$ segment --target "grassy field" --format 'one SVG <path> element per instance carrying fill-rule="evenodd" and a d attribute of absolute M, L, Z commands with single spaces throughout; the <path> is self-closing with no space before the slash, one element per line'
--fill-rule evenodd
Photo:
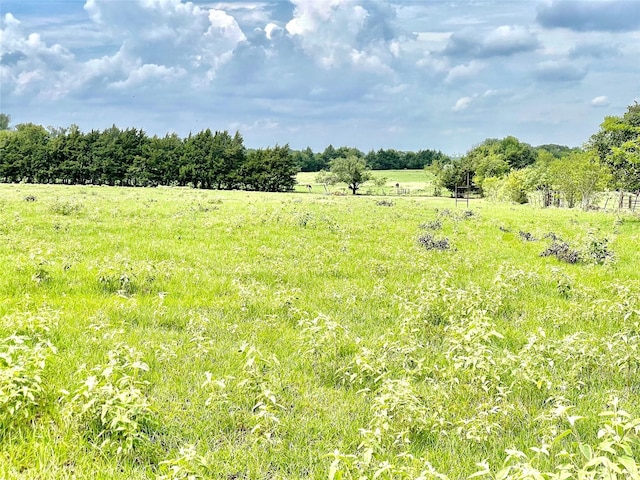
<path fill-rule="evenodd" d="M 638 478 L 640 414 L 640 217 L 633 215 L 488 204 L 472 200 L 469 210 L 446 198 L 321 195 L 313 193 L 271 194 L 173 189 L 0 185 L 0 478 L 77 479 L 184 478 L 246 479 L 468 478 Z"/>
<path fill-rule="evenodd" d="M 387 181 L 384 187 L 377 187 L 372 180 L 362 185 L 359 193 L 373 195 L 402 195 L 433 196 L 434 190 L 434 174 L 423 169 L 418 170 L 393 170 L 373 171 L 374 178 L 386 178 Z M 300 172 L 297 176 L 296 192 L 319 193 L 325 193 L 324 186 L 315 182 L 317 172 Z M 328 191 L 332 193 L 339 193 L 350 194 L 351 192 L 347 189 L 345 184 L 337 184 L 339 185 L 329 187 Z M 312 188 L 309 190 L 308 185 Z"/>

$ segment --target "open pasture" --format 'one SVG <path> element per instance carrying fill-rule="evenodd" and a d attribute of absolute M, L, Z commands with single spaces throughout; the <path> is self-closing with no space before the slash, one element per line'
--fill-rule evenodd
<path fill-rule="evenodd" d="M 403 169 L 401 170 L 373 170 L 372 173 L 373 178 L 386 178 L 386 182 L 384 186 L 376 186 L 373 180 L 364 183 L 361 187 L 359 193 L 375 195 L 402 195 L 433 196 L 434 190 L 434 174 L 423 169 Z M 297 184 L 295 188 L 297 192 L 318 193 L 326 193 L 323 185 L 316 182 L 317 172 L 299 172 L 296 178 Z M 328 192 L 334 192 L 350 194 L 350 192 L 343 183 L 337 185 L 328 187 Z M 445 189 L 443 194 L 449 194 Z M 311 185 L 311 190 L 307 187 Z"/>
<path fill-rule="evenodd" d="M 447 198 L 338 196 L 310 193 L 272 194 L 174 189 L 0 185 L 0 478 L 164 478 L 268 479 L 435 478 L 533 478 L 534 472 L 589 478 L 638 478 L 640 401 L 640 219 L 634 215 L 489 204 L 472 200 L 469 210 Z"/>

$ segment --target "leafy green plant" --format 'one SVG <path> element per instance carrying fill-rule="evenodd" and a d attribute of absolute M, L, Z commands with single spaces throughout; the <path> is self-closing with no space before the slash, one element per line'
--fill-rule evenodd
<path fill-rule="evenodd" d="M 39 341 L 26 336 L 15 335 L 0 339 L 0 424 L 6 428 L 34 418 L 37 413 L 45 394 L 45 389 L 42 376 L 48 357 L 56 352 L 56 348 L 49 341 Z"/>
<path fill-rule="evenodd" d="M 265 356 L 253 346 L 245 343 L 240 347 L 239 352 L 243 358 L 243 374 L 237 378 L 232 376 L 215 380 L 210 372 L 205 373 L 206 379 L 202 386 L 212 389 L 206 404 L 225 404 L 229 406 L 228 410 L 236 415 L 245 417 L 240 423 L 247 422 L 250 434 L 258 441 L 265 441 L 269 444 L 278 443 L 277 430 L 280 423 L 279 413 L 285 408 L 278 402 L 273 387 L 268 377 L 268 372 L 280 363 L 275 355 Z"/>
<path fill-rule="evenodd" d="M 608 243 L 608 239 L 604 238 L 598 238 L 592 235 L 585 250 L 585 257 L 594 263 L 598 264 L 602 264 L 613 261 L 614 256 L 613 252 L 609 248 Z"/>
<path fill-rule="evenodd" d="M 636 479 L 640 478 L 640 418 L 634 418 L 627 412 L 619 407 L 619 399 L 615 397 L 611 399 L 609 409 L 600 413 L 601 423 L 597 435 L 597 441 L 594 445 L 581 439 L 576 426 L 584 417 L 577 415 L 569 415 L 572 405 L 560 405 L 555 408 L 554 416 L 561 417 L 571 428 L 558 431 L 545 443 L 538 447 L 531 447 L 532 455 L 513 448 L 506 450 L 507 455 L 502 466 L 497 472 L 493 473 L 488 462 L 478 463 L 481 469 L 468 478 L 490 477 L 497 480 L 510 479 L 524 480 L 529 479 L 542 479 L 559 480 L 572 478 L 585 479 L 614 479 L 621 478 Z M 550 463 L 550 468 L 544 467 Z"/>
<path fill-rule="evenodd" d="M 571 248 L 568 243 L 562 242 L 558 242 L 554 241 L 549 247 L 539 255 L 543 257 L 551 256 L 555 256 L 557 259 L 567 263 L 573 264 L 581 261 L 581 253 L 577 250 Z"/>
<path fill-rule="evenodd" d="M 212 461 L 205 455 L 198 455 L 195 445 L 190 444 L 180 448 L 177 456 L 159 463 L 160 469 L 160 473 L 155 476 L 156 480 L 194 480 L 198 479 L 211 478 L 212 474 Z"/>
<path fill-rule="evenodd" d="M 84 209 L 83 204 L 74 200 L 67 200 L 57 199 L 49 205 L 48 210 L 52 213 L 67 216 L 78 213 Z"/>
<path fill-rule="evenodd" d="M 427 233 L 428 234 L 423 234 L 418 237 L 418 243 L 426 249 L 429 250 L 450 250 L 451 246 L 448 238 L 444 238 L 438 239 L 432 235 Z"/>
<path fill-rule="evenodd" d="M 148 372 L 149 366 L 142 361 L 142 355 L 134 349 L 124 344 L 120 344 L 108 353 L 108 362 L 103 365 L 97 365 L 89 371 L 90 375 L 86 377 L 71 395 L 69 403 L 69 412 L 89 440 L 103 449 L 115 449 L 117 453 L 130 452 L 138 445 L 149 441 L 149 433 L 154 423 L 154 413 L 151 403 L 143 391 L 149 384 L 140 378 L 141 372 Z"/>

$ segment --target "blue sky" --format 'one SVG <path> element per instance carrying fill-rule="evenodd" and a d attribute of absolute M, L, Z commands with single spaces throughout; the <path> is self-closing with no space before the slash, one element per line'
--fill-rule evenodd
<path fill-rule="evenodd" d="M 149 134 L 177 133 L 182 136 L 205 129 L 241 131 L 249 148 L 288 143 L 294 148 L 324 149 L 328 144 L 354 146 L 361 149 L 396 148 L 401 150 L 438 149 L 450 154 L 463 153 L 486 138 L 513 135 L 531 144 L 554 143 L 579 146 L 596 132 L 605 115 L 621 115 L 640 95 L 640 0 L 541 1 L 315 0 L 220 1 L 144 0 L 3 0 L 0 9 L 0 50 L 1 112 L 11 114 L 13 124 L 32 122 L 48 126 L 78 124 L 83 131 L 112 126 L 143 128 Z"/>

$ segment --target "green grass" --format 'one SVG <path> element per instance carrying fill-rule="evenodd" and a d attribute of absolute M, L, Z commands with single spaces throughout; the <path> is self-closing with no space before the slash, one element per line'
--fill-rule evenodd
<path fill-rule="evenodd" d="M 372 172 L 374 178 L 386 178 L 387 180 L 384 187 L 377 187 L 373 181 L 365 182 L 361 187 L 358 193 L 361 194 L 372 195 L 433 196 L 434 192 L 434 174 L 423 169 L 417 170 L 377 170 Z M 297 184 L 295 188 L 296 192 L 303 193 L 326 193 L 323 185 L 316 183 L 317 172 L 300 172 L 297 176 Z M 351 194 L 345 184 L 338 184 L 328 188 L 328 193 L 347 194 Z M 311 190 L 308 189 L 307 185 L 311 185 Z M 444 195 L 448 194 L 445 190 Z"/>
<path fill-rule="evenodd" d="M 547 209 L 472 201 L 469 210 L 451 199 L 399 195 L 381 204 L 381 196 L 339 196 L 310 193 L 273 194 L 172 189 L 0 185 L 0 478 L 187 478 L 190 473 L 205 478 L 329 478 L 332 473 L 350 478 L 416 478 L 429 467 L 451 478 L 467 478 L 485 461 L 493 474 L 506 464 L 513 479 L 525 465 L 548 473 L 568 464 L 575 470 L 605 468 L 596 462 L 590 467 L 583 452 L 600 445 L 599 428 L 628 429 L 626 437 L 612 440 L 614 454 L 603 452 L 618 468 L 640 459 L 639 445 L 624 443 L 634 435 L 632 419 L 640 417 L 640 269 L 640 217 L 626 214 Z M 551 245 L 550 232 L 584 253 L 605 244 L 613 259 L 569 264 L 541 253 Z M 614 423 L 624 414 L 601 418 L 598 413 L 611 409 L 614 397 L 632 418 L 623 426 Z M 390 183 L 420 184 L 419 174 L 405 171 L 389 174 Z M 417 238 L 448 239 L 448 250 L 427 250 Z M 506 449 L 515 449 L 528 457 L 507 459 Z M 545 444 L 549 455 L 532 452 Z"/>

